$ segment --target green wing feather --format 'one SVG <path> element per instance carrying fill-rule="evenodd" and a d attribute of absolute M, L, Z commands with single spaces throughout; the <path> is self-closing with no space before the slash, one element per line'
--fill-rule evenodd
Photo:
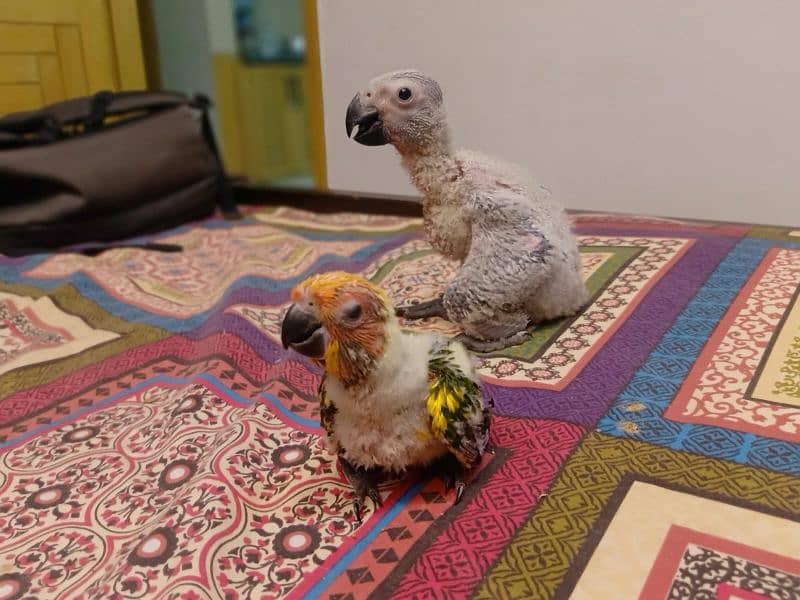
<path fill-rule="evenodd" d="M 451 351 L 447 345 L 439 344 L 432 350 L 428 368 L 430 381 L 427 403 L 431 430 L 433 434 L 443 441 L 462 464 L 469 468 L 479 462 L 487 442 L 489 422 L 489 411 L 483 406 L 483 397 L 480 385 L 467 376 L 455 362 Z"/>

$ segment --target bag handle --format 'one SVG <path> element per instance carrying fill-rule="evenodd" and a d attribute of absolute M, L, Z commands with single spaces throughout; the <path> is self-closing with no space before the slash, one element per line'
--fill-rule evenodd
<path fill-rule="evenodd" d="M 186 95 L 175 92 L 154 92 L 144 91 L 116 92 L 102 91 L 94 95 L 77 98 L 49 105 L 38 110 L 13 113 L 0 118 L 0 132 L 15 134 L 39 133 L 42 125 L 49 117 L 61 126 L 81 123 L 85 124 L 88 120 L 94 123 L 103 106 L 102 117 L 140 111 L 150 112 L 182 105 L 190 105 L 194 104 Z"/>
<path fill-rule="evenodd" d="M 83 121 L 84 132 L 90 132 L 99 130 L 102 126 L 108 113 L 109 108 L 113 99 L 111 92 L 100 92 L 93 97 L 91 103 L 88 116 Z"/>

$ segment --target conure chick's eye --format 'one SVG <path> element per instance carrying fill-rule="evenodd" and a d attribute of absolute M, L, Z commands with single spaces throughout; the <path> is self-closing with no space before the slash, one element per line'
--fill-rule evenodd
<path fill-rule="evenodd" d="M 403 101 L 407 101 L 411 98 L 412 94 L 411 90 L 406 87 L 404 87 L 399 89 L 398 94 L 399 99 Z"/>
<path fill-rule="evenodd" d="M 363 310 L 361 304 L 354 303 L 353 305 L 345 308 L 344 313 L 345 317 L 351 320 L 355 320 L 361 317 Z"/>

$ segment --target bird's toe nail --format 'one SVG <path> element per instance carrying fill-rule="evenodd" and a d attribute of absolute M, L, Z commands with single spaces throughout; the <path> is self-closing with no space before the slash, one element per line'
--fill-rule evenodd
<path fill-rule="evenodd" d="M 462 498 L 465 490 L 465 486 L 464 482 L 459 481 L 461 482 L 457 482 L 455 486 L 456 492 L 455 504 L 458 504 Z"/>
<path fill-rule="evenodd" d="M 379 494 L 376 490 L 374 490 L 370 492 L 369 496 L 373 501 L 377 507 L 383 506 L 382 505 L 382 500 Z"/>

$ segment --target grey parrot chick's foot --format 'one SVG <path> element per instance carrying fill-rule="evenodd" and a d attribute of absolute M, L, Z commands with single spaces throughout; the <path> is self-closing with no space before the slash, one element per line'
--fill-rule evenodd
<path fill-rule="evenodd" d="M 396 308 L 395 312 L 397 316 L 410 320 L 415 320 L 436 317 L 447 319 L 447 315 L 443 302 L 443 295 L 435 299 L 415 304 L 408 305 Z"/>
<path fill-rule="evenodd" d="M 353 465 L 340 455 L 339 460 L 344 473 L 354 490 L 355 497 L 354 506 L 354 514 L 358 523 L 362 522 L 363 511 L 366 498 L 368 497 L 373 501 L 376 511 L 382 504 L 381 498 L 377 486 L 379 480 L 382 472 L 380 469 L 367 469 Z"/>
<path fill-rule="evenodd" d="M 502 350 L 506 348 L 520 344 L 529 338 L 530 330 L 524 330 L 516 333 L 504 338 L 497 340 L 481 340 L 462 333 L 455 337 L 455 341 L 460 342 L 471 351 L 478 353 L 487 353 Z"/>

